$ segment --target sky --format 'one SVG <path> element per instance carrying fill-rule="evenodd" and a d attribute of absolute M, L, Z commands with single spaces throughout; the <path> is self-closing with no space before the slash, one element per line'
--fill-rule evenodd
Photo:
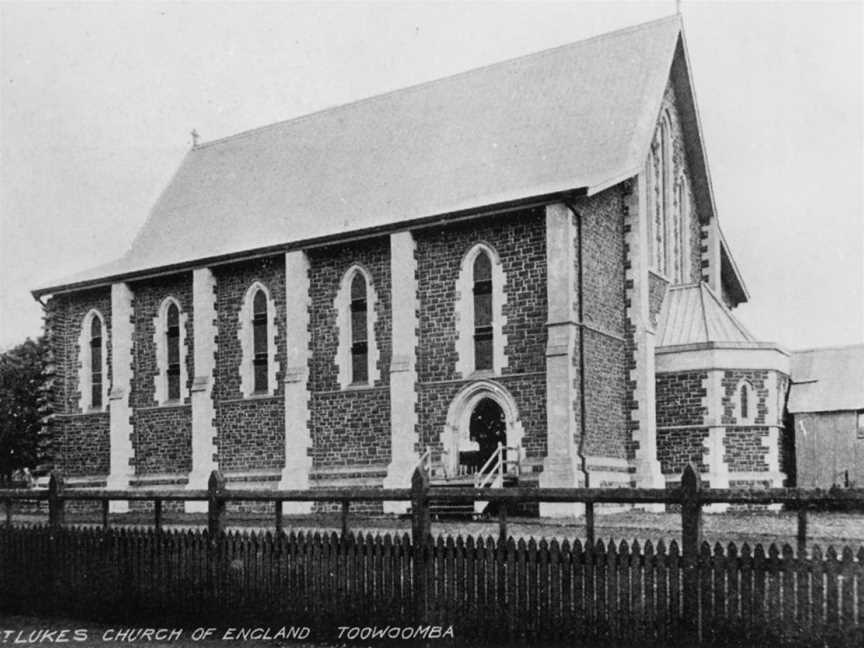
<path fill-rule="evenodd" d="M 675 0 L 656 2 L 569 2 L 241 3 L 0 3 L 0 350 L 41 332 L 41 307 L 28 292 L 35 287 L 122 255 L 190 146 L 193 127 L 207 141 L 310 112 L 673 14 Z M 864 342 L 864 5 L 860 2 L 702 2 L 682 0 L 681 11 L 720 223 L 750 293 L 750 302 L 734 311 L 758 338 L 793 349 Z"/>

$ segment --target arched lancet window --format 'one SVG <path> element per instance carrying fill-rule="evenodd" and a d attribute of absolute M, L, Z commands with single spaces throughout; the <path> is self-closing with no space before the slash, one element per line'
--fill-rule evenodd
<path fill-rule="evenodd" d="M 687 280 L 689 260 L 689 254 L 687 249 L 690 212 L 689 193 L 686 177 L 682 174 L 679 180 L 677 188 L 677 205 L 678 209 L 676 225 L 677 232 L 676 243 L 676 281 L 683 282 Z"/>
<path fill-rule="evenodd" d="M 178 306 L 173 302 L 169 304 L 166 314 L 166 338 L 167 360 L 167 398 L 170 400 L 180 400 L 180 316 Z"/>
<path fill-rule="evenodd" d="M 252 303 L 253 361 L 253 389 L 255 393 L 264 393 L 269 391 L 268 376 L 268 316 L 267 297 L 263 290 L 257 289 L 254 295 Z"/>
<path fill-rule="evenodd" d="M 493 369 L 493 339 L 492 282 L 492 270 L 491 261 L 486 251 L 479 251 L 473 265 L 474 330 L 474 352 L 476 370 Z"/>
<path fill-rule="evenodd" d="M 669 258 L 669 245 L 670 241 L 669 230 L 671 194 L 671 179 L 672 165 L 670 124 L 668 114 L 664 113 L 660 126 L 660 184 L 659 189 L 658 212 L 659 219 L 658 230 L 656 238 L 658 247 L 658 271 L 668 277 L 670 269 Z"/>
<path fill-rule="evenodd" d="M 747 384 L 742 384 L 740 388 L 740 407 L 739 411 L 741 420 L 744 421 L 748 420 L 750 416 L 749 390 Z"/>
<path fill-rule="evenodd" d="M 91 391 L 90 406 L 93 408 L 101 408 L 103 405 L 103 355 L 102 340 L 103 332 L 101 319 L 94 315 L 91 320 L 90 327 L 90 387 Z"/>
<path fill-rule="evenodd" d="M 350 293 L 350 306 L 351 316 L 350 320 L 351 362 L 351 384 L 365 384 L 369 382 L 368 367 L 368 338 L 367 315 L 367 286 L 365 276 L 360 272 L 356 272 L 351 282 Z"/>

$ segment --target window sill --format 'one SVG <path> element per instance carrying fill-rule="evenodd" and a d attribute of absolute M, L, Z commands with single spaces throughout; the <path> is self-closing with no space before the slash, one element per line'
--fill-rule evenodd
<path fill-rule="evenodd" d="M 476 370 L 468 375 L 466 378 L 467 380 L 477 379 L 492 378 L 498 375 L 494 369 L 483 369 L 481 370 Z"/>
<path fill-rule="evenodd" d="M 250 394 L 245 394 L 244 397 L 246 399 L 258 399 L 271 398 L 275 397 L 275 394 L 272 394 L 268 391 L 257 391 L 259 392 L 254 392 Z"/>
<path fill-rule="evenodd" d="M 363 391 L 373 389 L 377 386 L 371 383 L 353 383 L 344 387 L 343 386 L 343 391 Z"/>
<path fill-rule="evenodd" d="M 179 400 L 171 400 L 160 403 L 156 405 L 140 407 L 134 408 L 138 411 L 153 410 L 167 409 L 185 407 L 190 407 L 191 403 L 187 403 L 178 399 Z"/>
<path fill-rule="evenodd" d="M 240 395 L 242 396 L 235 398 L 222 399 L 217 402 L 224 404 L 239 403 L 245 403 L 270 400 L 271 401 L 282 399 L 284 397 L 278 394 L 261 393 L 257 394 Z"/>

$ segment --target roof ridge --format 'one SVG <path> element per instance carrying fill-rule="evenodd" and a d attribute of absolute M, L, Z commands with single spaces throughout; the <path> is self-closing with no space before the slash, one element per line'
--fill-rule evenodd
<path fill-rule="evenodd" d="M 701 318 L 705 333 L 705 337 L 708 341 L 712 340 L 712 333 L 709 329 L 709 324 L 707 311 L 705 301 L 705 296 L 706 282 L 700 282 L 699 287 L 699 295 L 701 310 Z"/>
<path fill-rule="evenodd" d="M 703 290 L 706 290 L 716 303 L 723 311 L 743 336 L 752 341 L 756 340 L 755 336 L 735 317 L 731 310 L 714 291 L 708 283 L 703 281 L 700 285 L 704 286 Z"/>
<path fill-rule="evenodd" d="M 638 32 L 663 23 L 677 21 L 680 25 L 681 19 L 677 13 L 654 20 L 633 25 L 572 42 L 491 63 L 452 74 L 383 92 L 344 103 L 338 104 L 286 119 L 256 127 L 199 144 L 189 150 L 192 152 L 251 136 L 259 132 L 293 123 L 300 122 L 325 113 L 329 113 L 371 102 L 400 93 L 405 93 L 446 81 L 521 61 L 547 56 L 565 49 L 581 46 L 600 40 L 618 38 L 633 32 Z"/>

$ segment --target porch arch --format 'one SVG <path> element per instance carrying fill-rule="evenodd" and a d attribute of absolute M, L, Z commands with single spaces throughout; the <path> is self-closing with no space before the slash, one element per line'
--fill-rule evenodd
<path fill-rule="evenodd" d="M 456 474 L 459 458 L 459 452 L 474 449 L 475 445 L 470 439 L 470 424 L 471 416 L 478 404 L 485 399 L 493 400 L 501 409 L 505 418 L 507 446 L 521 448 L 524 432 L 517 405 L 511 393 L 499 383 L 489 380 L 479 380 L 466 385 L 453 399 L 449 407 L 442 439 L 444 453 L 442 459 L 447 474 Z M 514 451 L 509 451 L 508 459 L 516 461 L 517 456 L 511 456 Z"/>

